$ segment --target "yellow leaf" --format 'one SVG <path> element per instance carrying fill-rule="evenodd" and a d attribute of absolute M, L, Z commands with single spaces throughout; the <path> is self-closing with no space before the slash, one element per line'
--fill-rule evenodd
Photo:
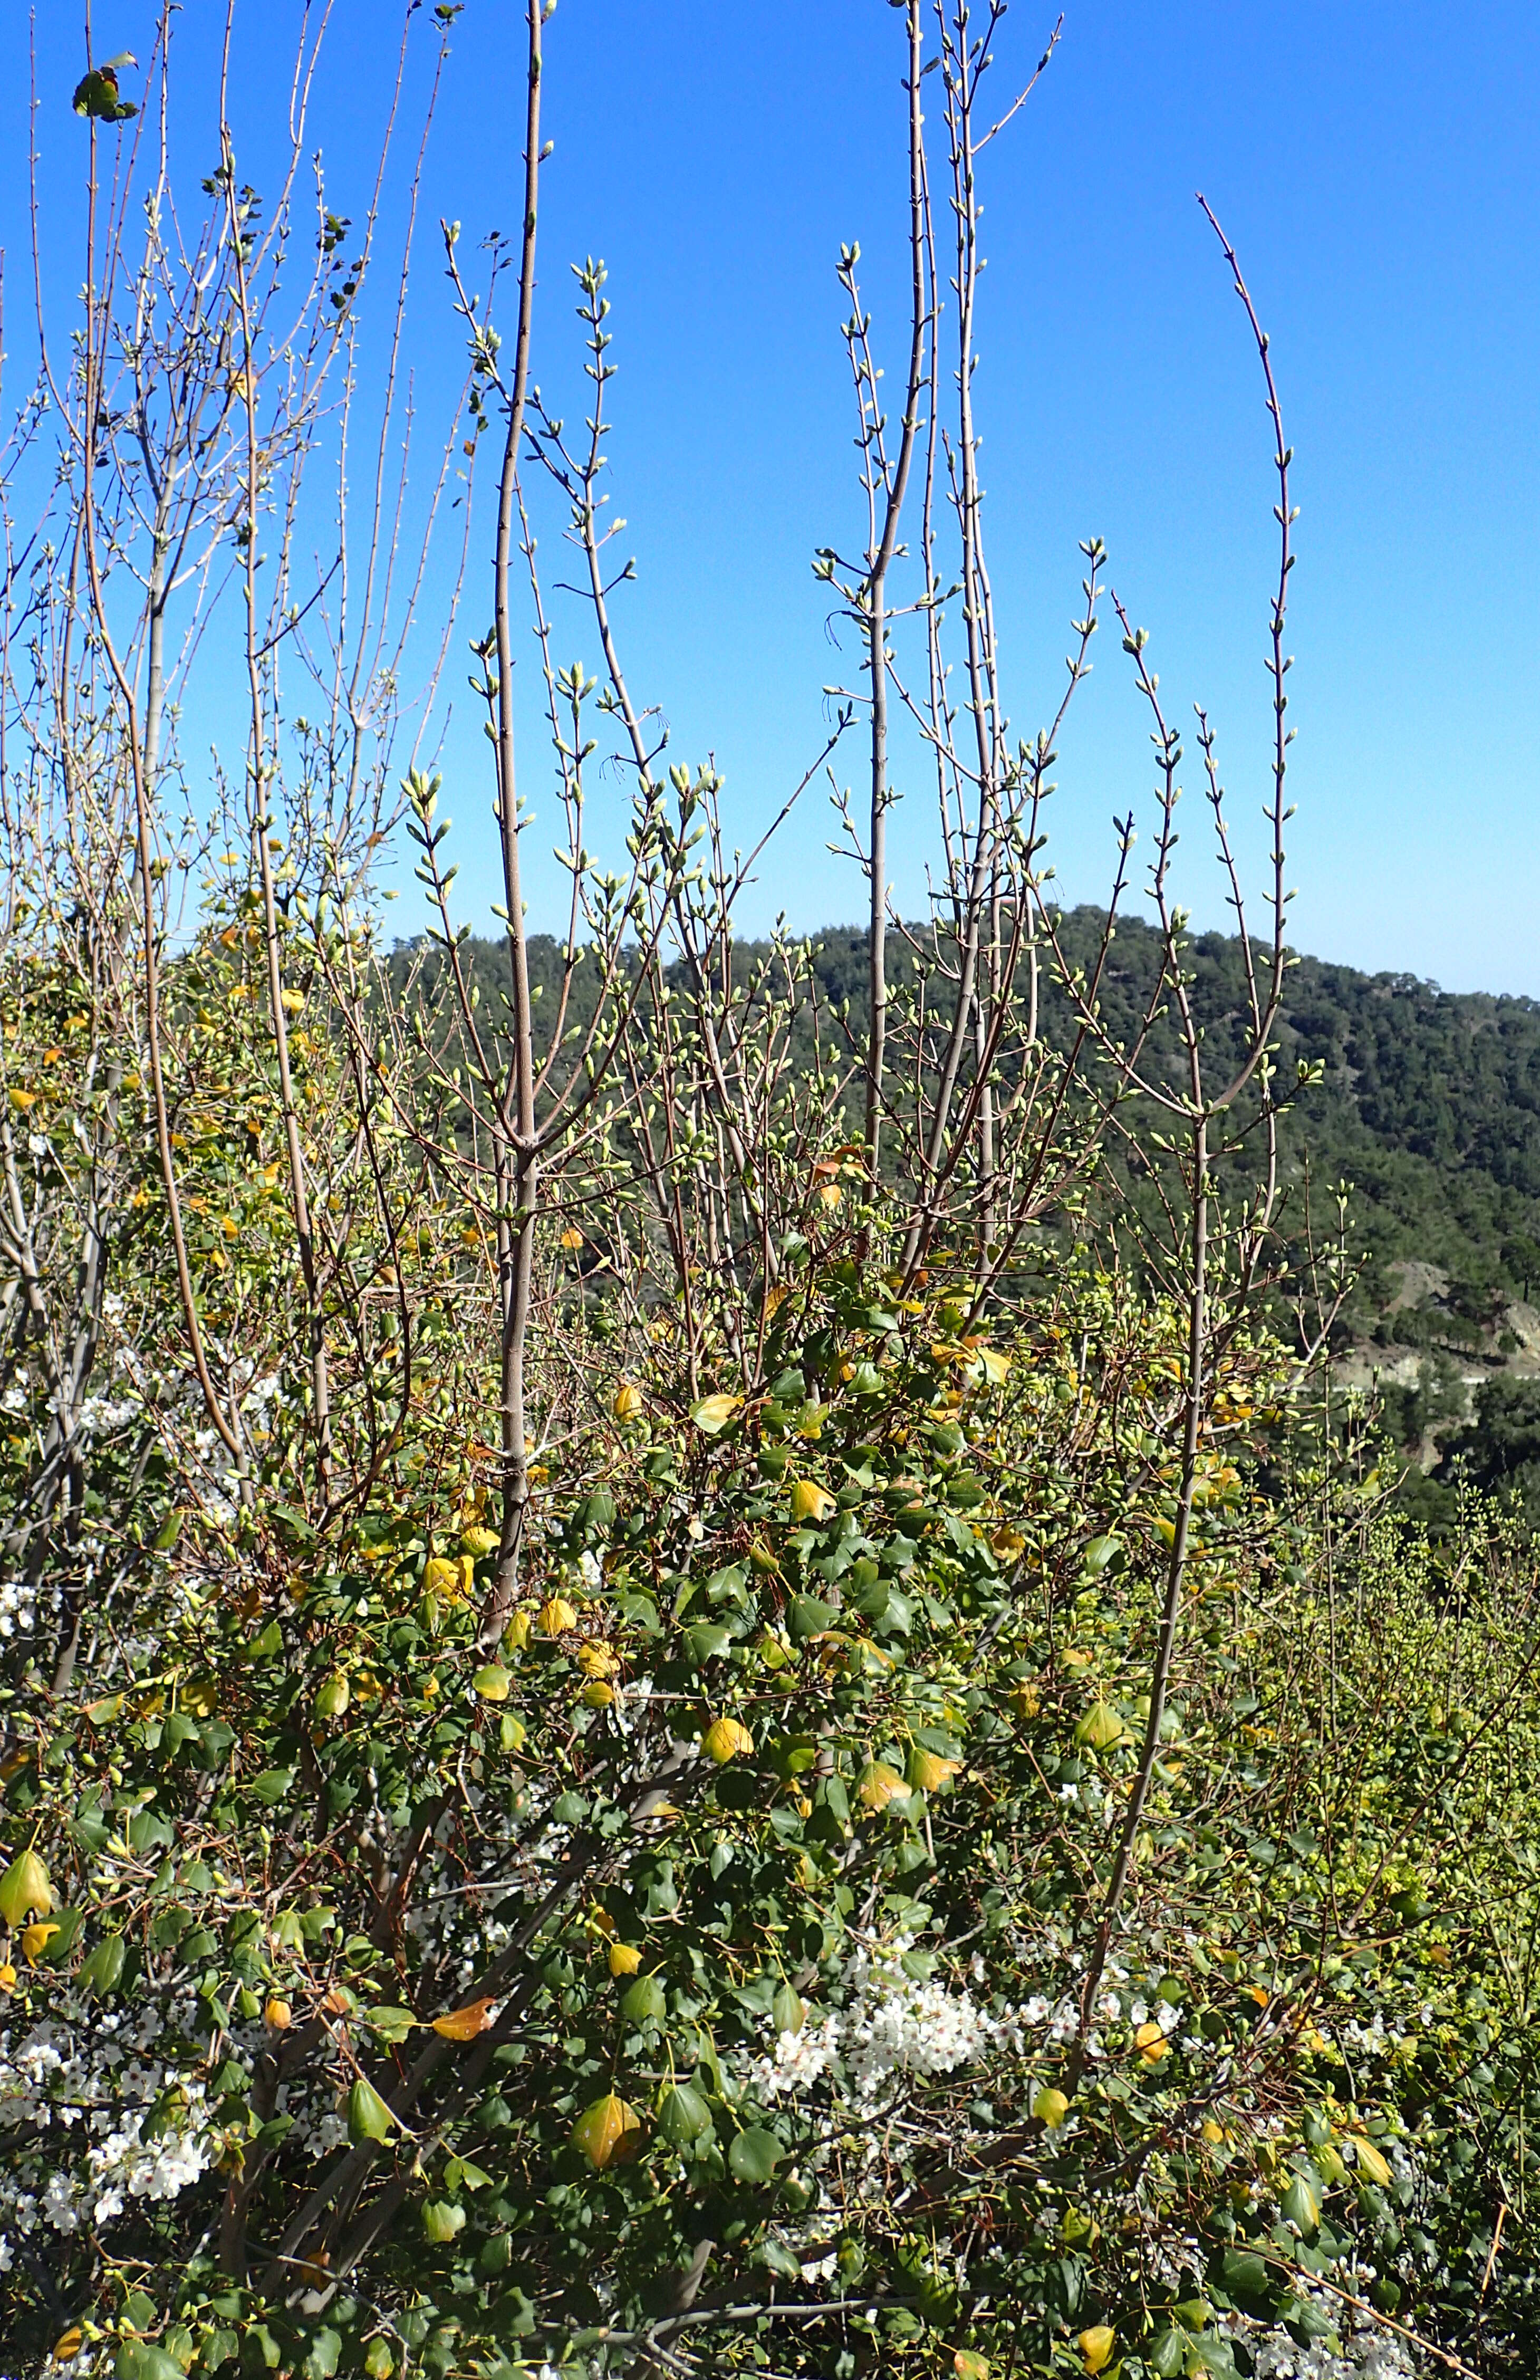
<path fill-rule="evenodd" d="M 263 2010 L 264 2022 L 269 2028 L 274 2031 L 285 2031 L 292 2025 L 292 2009 L 288 2000 L 274 1997 L 268 1999 Z"/>
<path fill-rule="evenodd" d="M 317 1718 L 323 1721 L 333 1721 L 344 1717 L 351 1702 L 351 1690 L 346 1677 L 339 1671 L 325 1680 L 317 1693 L 314 1708 Z"/>
<path fill-rule="evenodd" d="M 422 1584 L 427 1592 L 438 1595 L 457 1602 L 461 1595 L 461 1572 L 458 1560 L 436 1556 L 429 1559 L 424 1567 Z"/>
<path fill-rule="evenodd" d="M 1018 1718 L 1027 1718 L 1038 1716 L 1041 1706 L 1039 1692 L 1036 1685 L 1028 1682 L 1018 1682 L 1012 1689 L 1008 1698 L 1012 1710 Z"/>
<path fill-rule="evenodd" d="M 61 1930 L 58 1923 L 39 1921 L 28 1925 L 23 1931 L 21 1937 L 23 1949 L 30 1964 L 35 1965 L 45 1950 L 48 1943 Z"/>
<path fill-rule="evenodd" d="M 1011 1358 L 992 1349 L 982 1348 L 976 1352 L 988 1380 L 992 1384 L 1000 1386 L 1008 1378 L 1011 1367 Z"/>
<path fill-rule="evenodd" d="M 616 1689 L 611 1682 L 600 1679 L 590 1679 L 581 1689 L 580 1699 L 585 1706 L 594 1708 L 602 1708 L 611 1706 L 616 1699 Z"/>
<path fill-rule="evenodd" d="M 504 1650 L 514 1653 L 527 1647 L 531 1633 L 531 1616 L 527 1609 L 520 1609 L 513 1613 L 503 1633 L 503 1643 Z"/>
<path fill-rule="evenodd" d="M 54 2360 L 63 2362 L 70 2361 L 79 2352 L 84 2341 L 83 2330 L 78 2325 L 74 2325 L 64 2332 L 54 2347 L 52 2352 Z"/>
<path fill-rule="evenodd" d="M 458 2010 L 432 2020 L 432 2029 L 442 2036 L 455 2043 L 467 2043 L 491 2028 L 495 2020 L 498 2003 L 492 1997 L 480 1998 Z"/>
<path fill-rule="evenodd" d="M 574 2127 L 573 2142 L 596 2170 L 603 2170 L 612 2163 L 624 2163 L 637 2155 L 641 2143 L 641 2119 L 637 2112 L 612 2092 L 591 2104 Z"/>
<path fill-rule="evenodd" d="M 1358 2168 L 1381 2188 L 1388 2185 L 1392 2178 L 1390 2166 L 1380 2151 L 1364 2136 L 1354 2134 L 1351 2136 Z"/>
<path fill-rule="evenodd" d="M 821 1524 L 836 1508 L 836 1499 L 826 1488 L 812 1480 L 799 1479 L 793 1483 L 791 1490 L 791 1507 L 794 1519 L 799 1523 Z"/>
<path fill-rule="evenodd" d="M 728 1426 L 741 1409 L 744 1402 L 741 1396 L 729 1393 L 718 1393 L 704 1399 L 694 1409 L 691 1416 L 697 1427 L 708 1435 L 716 1435 Z"/>
<path fill-rule="evenodd" d="M 7 1961 L 0 1964 L 0 1989 L 8 1992 L 14 1989 L 17 1978 L 16 1968 Z"/>
<path fill-rule="evenodd" d="M 612 1676 L 618 1667 L 617 1658 L 608 1646 L 597 1642 L 588 1642 L 579 1647 L 576 1658 L 578 1665 L 588 1677 L 599 1679 Z"/>
<path fill-rule="evenodd" d="M 872 1812 L 882 1812 L 894 1799 L 908 1798 L 909 1789 L 903 1778 L 884 1763 L 869 1762 L 862 1772 L 857 1787 L 858 1799 Z"/>
<path fill-rule="evenodd" d="M 463 1530 L 460 1539 L 461 1551 L 474 1560 L 485 1559 L 498 1551 L 500 1540 L 496 1532 L 480 1525 L 472 1525 Z"/>
<path fill-rule="evenodd" d="M 1163 2030 L 1158 2022 L 1146 2022 L 1137 2027 L 1134 2035 L 1134 2044 L 1140 2055 L 1148 2062 L 1155 2063 L 1167 2054 L 1169 2045 Z"/>
<path fill-rule="evenodd" d="M 502 1703 L 507 1700 L 510 1688 L 510 1672 L 500 1663 L 491 1663 L 484 1666 L 476 1672 L 472 1681 L 473 1689 L 479 1698 L 490 1702 Z"/>
<path fill-rule="evenodd" d="M 1032 2114 L 1049 2131 L 1058 2129 L 1066 2120 L 1071 2104 L 1065 2094 L 1056 2088 L 1047 2087 L 1037 2093 L 1033 2102 Z"/>
<path fill-rule="evenodd" d="M 640 1967 L 642 1954 L 638 1949 L 618 1942 L 611 1942 L 608 1950 L 608 1964 L 611 1976 L 617 1979 L 636 1974 Z"/>
<path fill-rule="evenodd" d="M 1094 2374 L 1100 2373 L 1111 2359 L 1116 2344 L 1116 2332 L 1109 2325 L 1099 2325 L 1089 2327 L 1079 2335 L 1078 2342 L 1087 2373 Z"/>
<path fill-rule="evenodd" d="M 1083 1717 L 1074 1729 L 1075 1742 L 1097 1751 L 1110 1750 L 1122 1741 L 1125 1731 L 1122 1718 L 1112 1707 L 1104 1702 L 1097 1702 Z"/>
<path fill-rule="evenodd" d="M 748 1729 L 734 1718 L 723 1716 L 713 1722 L 702 1741 L 702 1749 L 709 1758 L 720 1765 L 724 1765 L 734 1758 L 752 1752 L 754 1748 L 754 1740 Z"/>
<path fill-rule="evenodd" d="M 285 1012 L 292 1014 L 299 1012 L 305 1007 L 305 994 L 296 988 L 290 987 L 284 990 L 281 995 L 281 1005 Z"/>
<path fill-rule="evenodd" d="M 624 1381 L 616 1390 L 612 1408 L 614 1417 L 622 1421 L 629 1421 L 637 1418 L 643 1413 L 644 1402 L 640 1389 L 633 1383 Z"/>
<path fill-rule="evenodd" d="M 575 1628 L 577 1623 L 577 1613 L 572 1603 L 563 1597 L 555 1596 L 548 1599 L 540 1611 L 539 1625 L 542 1633 L 549 1637 L 554 1638 Z"/>
<path fill-rule="evenodd" d="M 29 1914 L 35 1913 L 46 1916 L 55 1903 L 46 1868 L 35 1851 L 30 1848 L 15 1859 L 0 1879 L 0 1916 L 10 1928 L 18 1928 Z"/>
<path fill-rule="evenodd" d="M 583 1234 L 574 1227 L 570 1227 L 561 1234 L 560 1244 L 565 1250 L 574 1251 L 581 1248 L 585 1244 Z"/>
<path fill-rule="evenodd" d="M 912 1751 L 908 1765 L 909 1782 L 926 1792 L 933 1792 L 940 1790 L 961 1772 L 962 1763 L 958 1760 L 941 1757 L 917 1745 Z"/>
<path fill-rule="evenodd" d="M 38 1094 L 32 1091 L 14 1087 L 9 1089 L 10 1102 L 16 1109 L 23 1112 L 30 1109 L 36 1102 Z"/>

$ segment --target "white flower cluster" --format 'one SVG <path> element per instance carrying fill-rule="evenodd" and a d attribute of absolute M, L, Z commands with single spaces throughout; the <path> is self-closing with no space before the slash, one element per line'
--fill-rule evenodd
<path fill-rule="evenodd" d="M 190 2032 L 196 2010 L 188 2000 L 165 2014 L 151 2002 L 126 2011 L 103 2010 L 66 1996 L 53 2015 L 25 2028 L 0 2031 L 0 2142 L 17 2136 L 0 2176 L 0 2273 L 9 2269 L 15 2259 L 14 2238 L 43 2226 L 63 2234 L 107 2223 L 122 2214 L 130 2200 L 172 2200 L 200 2177 L 215 2155 L 204 2083 L 176 2059 L 156 2054 L 164 2034 Z"/>
<path fill-rule="evenodd" d="M 63 1603 L 60 1589 L 46 1590 L 34 1584 L 22 1581 L 0 1581 L 0 1640 L 18 1634 L 25 1636 L 34 1633 L 40 1603 L 45 1611 L 58 1612 Z"/>
<path fill-rule="evenodd" d="M 855 2105 L 867 2109 L 882 2103 L 905 2078 L 925 2079 L 952 2072 L 997 2049 L 1020 2050 L 1023 2037 L 1021 2014 L 993 2017 L 966 1991 L 952 1991 L 943 1982 L 914 1976 L 901 1962 L 914 1945 L 902 1936 L 891 1945 L 858 1951 L 846 1973 L 847 1998 L 843 2005 L 815 2023 L 777 2033 L 769 2052 L 750 2063 L 749 2084 L 758 2097 L 802 2095 L 835 2069 L 843 2074 Z"/>
<path fill-rule="evenodd" d="M 124 1427 L 143 1411 L 140 1398 L 131 1393 L 116 1399 L 100 1393 L 88 1396 L 81 1402 L 77 1416 L 77 1427 L 83 1434 L 101 1436 Z"/>
<path fill-rule="evenodd" d="M 1420 2366 L 1410 2359 L 1405 2344 L 1394 2334 L 1365 2327 L 1342 2339 L 1341 2353 L 1322 2341 L 1301 2347 L 1285 2334 L 1275 2333 L 1248 2340 L 1255 2380 L 1415 2380 Z"/>

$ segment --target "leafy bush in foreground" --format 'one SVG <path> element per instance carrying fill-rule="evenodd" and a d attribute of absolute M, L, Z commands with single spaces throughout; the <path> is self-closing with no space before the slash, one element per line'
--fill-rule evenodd
<path fill-rule="evenodd" d="M 1128 1896 L 1091 1982 L 1120 1805 L 1134 1769 L 1169 1506 L 1172 1337 L 1085 1264 L 993 1336 L 969 1330 L 954 1287 L 906 1299 L 839 1262 L 801 1271 L 769 1319 L 766 1390 L 671 1410 L 661 1380 L 617 1381 L 606 1453 L 549 1481 L 526 1592 L 493 1659 L 475 1647 L 478 1578 L 495 1552 L 476 1447 L 445 1450 L 430 1495 L 409 1453 L 351 1529 L 320 1542 L 270 1493 L 223 1524 L 194 1513 L 91 1637 L 70 1691 L 51 1696 L 35 1667 L 10 1689 L 7 1796 L 5 2252 L 35 2355 L 68 2320 L 128 2375 L 199 2367 L 498 2373 L 572 2358 L 593 2372 L 685 2351 L 703 2370 L 1008 2368 L 1246 2372 L 1420 2369 L 1402 2332 L 1525 2352 L 1534 1733 L 1523 1585 L 1497 1560 L 1486 1585 L 1449 1585 L 1383 1523 L 1332 1526 L 1330 1591 L 1299 1496 L 1265 1497 L 1255 1461 L 1277 1475 L 1277 1362 L 1265 1346 L 1235 1357 L 1198 1503 L 1186 1641 Z"/>

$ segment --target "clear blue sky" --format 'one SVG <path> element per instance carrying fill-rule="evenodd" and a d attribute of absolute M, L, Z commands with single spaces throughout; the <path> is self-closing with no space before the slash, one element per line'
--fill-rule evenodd
<path fill-rule="evenodd" d="M 1266 787 L 1264 641 L 1273 494 L 1257 372 L 1228 278 L 1191 195 L 1201 186 L 1233 237 L 1273 346 L 1302 508 L 1292 613 L 1295 940 L 1328 957 L 1539 996 L 1540 455 L 1535 395 L 1540 358 L 1540 16 L 1532 6 L 1168 0 L 1158 8 L 1070 0 L 1059 55 L 988 168 L 981 399 L 991 545 L 1016 728 L 1030 733 L 1055 697 L 1081 570 L 1076 539 L 1099 532 L 1178 710 L 1201 698 L 1214 717 L 1237 813 L 1253 819 Z M 746 841 L 820 741 L 823 681 L 838 673 L 808 556 L 858 527 L 834 260 L 840 240 L 858 238 L 892 386 L 900 366 L 903 169 L 900 18 L 879 0 L 787 0 L 772 10 L 705 0 L 564 0 L 550 25 L 540 379 L 578 410 L 565 262 L 589 250 L 608 261 L 616 334 L 616 497 L 640 577 L 622 613 L 633 678 L 672 721 L 675 758 L 718 757 Z M 461 218 L 466 237 L 517 221 L 520 91 L 512 0 L 470 0 L 456 30 L 425 212 Z M 1103 880 L 1109 814 L 1148 789 L 1147 743 L 1115 642 L 1106 632 L 1061 748 L 1053 844 L 1066 895 L 1093 898 Z M 366 144 L 396 18 L 375 0 L 336 0 L 316 123 L 336 199 L 358 213 Z M 7 395 L 25 380 L 25 14 L 16 0 L 0 16 L 0 234 L 7 251 Z M 824 853 L 828 821 L 811 807 L 766 872 L 751 921 L 782 908 L 806 928 L 858 914 L 862 888 Z M 243 157 L 261 156 L 296 0 L 243 0 Z M 79 164 L 67 96 L 80 57 L 78 11 L 49 6 L 41 33 L 46 198 Z M 467 728 L 448 745 L 467 914 L 494 899 L 482 745 Z M 457 349 L 431 248 L 424 246 L 413 299 L 425 411 L 450 388 Z M 147 48 L 145 0 L 96 0 L 96 49 Z M 894 829 L 899 897 L 917 904 L 927 827 L 917 793 Z M 1053 11 L 1015 0 L 1000 50 L 1029 68 Z M 182 20 L 189 61 L 207 59 L 221 0 L 190 0 Z M 1187 892 L 1200 919 L 1222 923 L 1216 870 L 1194 849 Z M 50 290 L 67 298 L 79 259 L 61 244 L 49 261 Z M 538 919 L 557 880 L 532 870 Z M 422 73 L 435 45 L 419 17 Z"/>

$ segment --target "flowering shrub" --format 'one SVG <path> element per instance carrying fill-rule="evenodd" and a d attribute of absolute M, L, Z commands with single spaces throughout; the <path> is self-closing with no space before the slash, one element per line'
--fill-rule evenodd
<path fill-rule="evenodd" d="M 0 2249 L 30 2356 L 78 2330 L 78 2368 L 367 2370 L 622 2369 L 677 2348 L 711 2369 L 900 2370 L 1028 2353 L 1039 2368 L 1389 2375 L 1432 2369 L 1415 2340 L 1461 2336 L 1462 2301 L 1522 2321 L 1480 2193 L 1527 2157 L 1528 2041 L 1503 1955 L 1461 1875 L 1477 1826 L 1505 1829 L 1482 1888 L 1528 1907 L 1513 1731 L 1533 1726 L 1508 1585 L 1452 1608 L 1379 1522 L 1357 1548 L 1353 1608 L 1316 1604 L 1310 1536 L 1279 1496 L 1270 1350 L 1236 1350 L 1197 1536 L 1190 1626 L 1127 1900 L 1097 1964 L 1104 1882 L 1133 1767 L 1162 1540 L 1162 1318 L 1085 1264 L 966 1347 L 945 1335 L 943 1287 L 896 1310 L 854 1265 L 812 1271 L 774 1314 L 765 1391 L 674 1407 L 661 1368 L 592 1454 L 548 1483 L 522 1595 L 492 1658 L 475 1645 L 475 1598 L 491 1553 L 476 1451 L 394 1463 L 363 1514 L 324 1543 L 282 1506 L 286 1374 L 264 1383 L 273 1487 L 241 1510 L 187 1474 L 180 1519 L 62 1694 L 48 1685 L 46 1610 L 13 1603 L 0 2101 Z M 1302 1752 L 1302 1715 L 1336 1678 L 1337 1730 Z"/>
<path fill-rule="evenodd" d="M 1310 1240 L 1292 1284 L 1282 1247 L 1291 453 L 1268 345 L 1223 231 L 1275 434 L 1278 533 L 1267 656 L 1272 929 L 1254 943 L 1227 825 L 1213 733 L 1197 748 L 1243 953 L 1243 1008 L 1207 1040 L 1173 874 L 1181 744 L 1146 638 L 1112 597 L 1157 765 L 1148 1002 L 1116 981 L 1134 816 L 1118 822 L 1115 897 L 1096 933 L 1066 936 L 1043 864 L 1043 819 L 1068 703 L 1089 667 L 1106 555 L 1084 544 L 1064 699 L 1030 742 L 1006 733 L 974 411 L 979 96 L 1002 12 L 905 0 L 913 317 L 903 404 L 885 419 L 855 249 L 840 263 L 868 545 L 819 577 L 863 655 L 824 759 L 859 710 L 869 729 L 870 808 L 835 794 L 871 897 L 865 1046 L 792 939 L 748 958 L 733 908 L 762 847 L 740 860 L 714 768 L 667 766 L 657 708 L 633 698 L 612 633 L 630 565 L 608 552 L 611 340 L 601 264 L 577 273 L 586 432 L 549 411 L 530 373 L 547 0 L 527 0 L 522 242 L 492 242 L 488 296 L 461 276 L 458 224 L 443 226 L 454 316 L 467 339 L 467 419 L 425 509 L 464 508 L 486 430 L 503 444 L 491 627 L 470 648 L 494 754 L 505 951 L 479 961 L 454 909 L 434 749 L 445 622 L 403 782 L 390 756 L 413 675 L 403 346 L 385 373 L 375 470 L 358 468 L 355 304 L 382 220 L 293 212 L 313 188 L 309 11 L 272 212 L 237 170 L 224 73 L 199 231 L 169 176 L 167 6 L 139 106 L 128 56 L 90 67 L 72 106 L 94 193 L 81 311 L 0 459 L 42 486 L 16 557 L 0 652 L 0 2380 L 1419 2379 L 1534 2370 L 1537 1858 L 1534 1571 L 1472 1507 L 1451 1558 L 1385 1519 L 1357 1418 L 1316 1402 L 1312 1367 L 1340 1305 L 1344 1254 Z M 528 778 L 517 765 L 512 560 L 521 550 L 572 891 L 563 940 L 538 956 L 520 883 Z M 936 760 L 934 910 L 891 932 L 891 694 Z M 233 761 L 178 827 L 181 725 L 223 591 L 246 652 Z M 368 889 L 400 815 L 435 919 L 433 938 L 381 952 Z M 584 603 L 603 674 L 558 664 L 555 601 Z M 337 519 L 350 478 L 372 485 L 367 563 Z M 546 588 L 551 507 L 582 567 Z M 336 467 L 321 512 L 301 500 L 305 457 Z M 945 128 L 946 167 L 928 165 L 922 79 Z"/>

